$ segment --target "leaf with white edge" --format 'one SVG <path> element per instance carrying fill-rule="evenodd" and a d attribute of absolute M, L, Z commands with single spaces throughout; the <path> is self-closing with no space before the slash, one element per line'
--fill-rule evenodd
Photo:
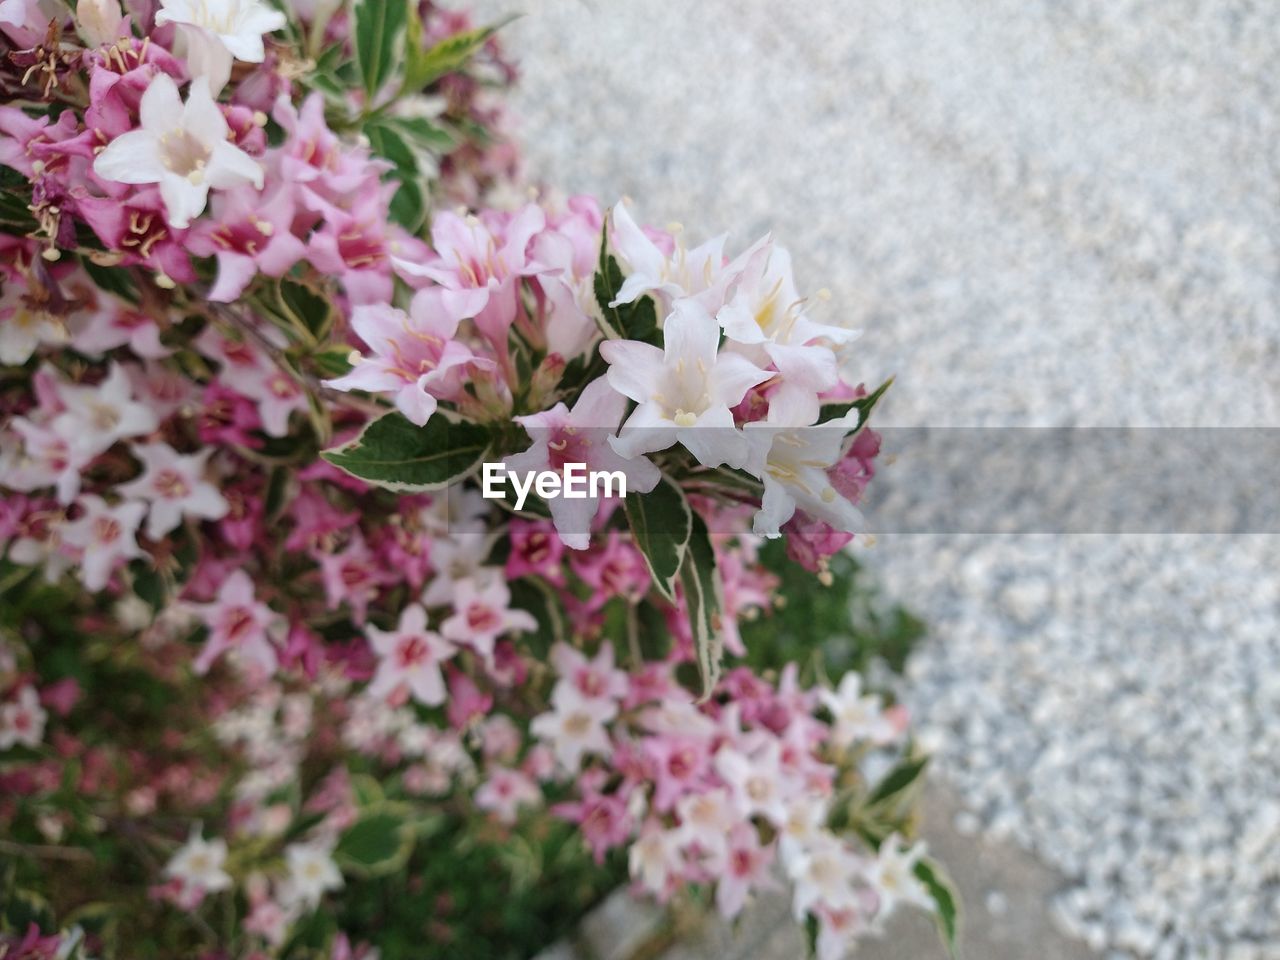
<path fill-rule="evenodd" d="M 692 529 L 688 547 L 680 571 L 680 578 L 692 628 L 699 672 L 703 683 L 702 700 L 709 697 L 720 677 L 723 648 L 723 637 L 721 629 L 721 587 L 713 549 L 705 523 L 695 511 L 692 515 Z"/>
<path fill-rule="evenodd" d="M 456 134 L 424 117 L 390 117 L 380 121 L 386 126 L 395 130 L 412 146 L 435 155 L 443 155 L 453 149 L 459 141 Z"/>
<path fill-rule="evenodd" d="M 334 850 L 334 859 L 345 872 L 363 877 L 385 876 L 401 868 L 408 860 L 414 846 L 416 835 L 403 811 L 391 803 L 368 809 L 343 833 Z"/>
<path fill-rule="evenodd" d="M 940 936 L 952 960 L 958 959 L 958 944 L 960 920 L 960 906 L 959 897 L 952 882 L 940 865 L 929 858 L 923 858 L 916 865 L 914 869 L 915 876 L 924 886 L 935 904 L 935 917 Z"/>
<path fill-rule="evenodd" d="M 497 31 L 511 21 L 513 17 L 492 25 L 460 32 L 444 39 L 428 49 L 422 50 L 422 37 L 420 24 L 410 28 L 406 73 L 404 89 L 407 93 L 419 91 L 445 75 L 461 69 L 484 45 Z"/>
<path fill-rule="evenodd" d="M 820 413 L 818 426 L 844 417 L 852 410 L 858 410 L 857 424 L 850 429 L 851 434 L 860 431 L 867 423 L 873 410 L 894 381 L 892 377 L 883 383 L 873 392 L 856 400 L 822 405 Z"/>
<path fill-rule="evenodd" d="M 487 427 L 468 422 L 452 422 L 439 412 L 432 416 L 424 427 L 417 427 L 398 412 L 391 412 L 370 423 L 356 439 L 341 447 L 325 451 L 322 455 L 328 462 L 365 481 L 398 492 L 423 492 L 441 489 L 465 478 L 478 470 L 490 450 L 491 437 Z"/>
<path fill-rule="evenodd" d="M 625 277 L 615 257 L 608 253 L 608 220 L 602 232 L 598 265 L 593 284 L 596 299 L 600 313 L 595 319 L 607 339 L 621 338 L 656 343 L 659 338 L 656 307 L 653 299 L 647 295 L 627 304 L 609 305 L 615 300 L 625 281 Z"/>
<path fill-rule="evenodd" d="M 681 489 L 664 474 L 658 485 L 647 494 L 628 494 L 624 502 L 624 507 L 636 545 L 644 556 L 656 589 L 668 601 L 674 603 L 676 598 L 675 588 L 690 539 L 694 515 Z"/>
<path fill-rule="evenodd" d="M 913 758 L 909 757 L 898 764 L 878 783 L 867 799 L 868 806 L 885 803 L 901 796 L 916 783 L 930 761 L 930 757 L 926 755 Z"/>
<path fill-rule="evenodd" d="M 352 11 L 354 26 L 354 48 L 366 95 L 372 99 L 386 84 L 403 60 L 404 50 L 404 35 L 408 12 L 408 4 L 394 0 L 353 0 Z"/>

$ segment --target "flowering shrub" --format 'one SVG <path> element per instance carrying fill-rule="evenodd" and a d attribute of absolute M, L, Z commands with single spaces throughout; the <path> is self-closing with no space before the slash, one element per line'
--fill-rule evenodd
<path fill-rule="evenodd" d="M 0 364 L 0 591 L 0 957 L 392 957 L 520 955 L 548 942 L 626 870 L 636 888 L 663 900 L 696 885 L 729 917 L 784 876 L 819 956 L 837 957 L 904 903 L 934 911 L 951 941 L 956 907 L 944 877 L 910 835 L 912 786 L 923 768 L 900 710 L 864 688 L 858 672 L 748 667 L 743 638 L 779 622 L 778 575 L 761 562 L 760 538 L 785 537 L 790 611 L 843 571 L 880 444 L 866 423 L 880 395 L 841 378 L 851 331 L 819 321 L 795 287 L 787 254 L 767 238 L 729 257 L 722 238 L 688 250 L 679 235 L 639 226 L 624 203 L 606 213 L 591 199 L 505 206 L 516 164 L 493 92 L 513 78 L 491 33 L 429 3 L 182 0 L 2 0 L 6 106 L 0 109 Z M 609 477 L 574 498 L 542 484 L 578 468 Z"/>

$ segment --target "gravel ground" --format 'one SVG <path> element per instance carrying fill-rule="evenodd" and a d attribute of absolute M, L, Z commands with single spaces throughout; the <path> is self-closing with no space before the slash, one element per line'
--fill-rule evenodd
<path fill-rule="evenodd" d="M 793 252 L 803 288 L 832 290 L 829 314 L 866 329 L 858 362 L 868 381 L 899 375 L 879 421 L 900 426 L 1265 426 L 1280 423 L 1280 277 L 1276 247 L 1280 232 L 1280 36 L 1270 4 L 1240 0 L 940 0 L 812 0 L 808 3 L 538 0 L 507 33 L 526 70 L 515 105 L 532 172 L 565 190 L 635 198 L 639 215 L 656 224 L 679 219 L 694 238 L 729 229 L 735 250 L 769 228 Z M 939 751 L 939 765 L 971 810 L 957 824 L 1018 840 L 1069 877 L 1069 887 L 1048 906 L 1059 926 L 1112 957 L 1263 960 L 1280 956 L 1280 670 L 1280 543 L 1263 536 L 884 536 L 868 556 L 897 595 L 909 599 L 935 626 L 930 644 L 915 660 L 907 696 Z M 891 484 L 912 488 L 911 464 L 904 459 L 886 471 Z"/>

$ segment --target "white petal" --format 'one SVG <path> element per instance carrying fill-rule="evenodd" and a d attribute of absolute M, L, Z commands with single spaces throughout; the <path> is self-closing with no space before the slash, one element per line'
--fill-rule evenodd
<path fill-rule="evenodd" d="M 165 203 L 169 224 L 176 228 L 186 228 L 192 219 L 202 213 L 207 201 L 208 183 L 194 184 L 184 177 L 166 171 L 160 179 L 160 192 Z"/>
<path fill-rule="evenodd" d="M 182 114 L 181 126 L 201 143 L 210 147 L 226 140 L 229 128 L 224 116 L 212 96 L 208 77 L 200 76 L 192 82 Z"/>
<path fill-rule="evenodd" d="M 213 147 L 206 172 L 206 179 L 211 187 L 221 189 L 233 187 L 246 183 L 251 183 L 258 189 L 262 188 L 264 181 L 264 173 L 261 164 L 242 150 L 223 139 Z"/>
<path fill-rule="evenodd" d="M 103 179 L 130 184 L 154 183 L 161 180 L 165 170 L 160 158 L 158 143 L 152 134 L 144 130 L 135 130 L 117 137 L 94 160 L 94 172 Z"/>
<path fill-rule="evenodd" d="M 158 72 L 152 80 L 141 98 L 140 107 L 140 119 L 142 127 L 155 135 L 159 135 L 179 127 L 182 121 L 183 107 L 175 81 L 166 73 Z"/>
<path fill-rule="evenodd" d="M 614 390 L 638 402 L 646 400 L 658 389 L 666 370 L 662 351 L 657 347 L 637 341 L 611 340 L 600 344 L 601 355 L 610 365 L 607 375 L 609 384 Z"/>

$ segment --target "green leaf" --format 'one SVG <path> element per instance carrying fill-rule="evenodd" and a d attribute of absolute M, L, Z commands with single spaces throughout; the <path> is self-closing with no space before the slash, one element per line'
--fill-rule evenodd
<path fill-rule="evenodd" d="M 498 29 L 510 22 L 511 18 L 496 24 L 461 32 L 448 37 L 426 50 L 422 49 L 421 23 L 411 16 L 409 32 L 409 45 L 404 90 L 409 93 L 419 91 L 445 75 L 461 69 Z"/>
<path fill-rule="evenodd" d="M 384 87 L 403 59 L 404 47 L 404 33 L 408 10 L 407 4 L 396 0 L 353 0 L 354 40 L 355 53 L 366 94 L 371 99 Z"/>
<path fill-rule="evenodd" d="M 710 695 L 719 679 L 723 649 L 723 636 L 720 628 L 721 592 L 714 551 L 705 523 L 697 513 L 692 511 L 692 529 L 687 550 L 680 571 L 680 579 L 692 626 L 699 673 L 702 679 L 704 699 Z"/>
<path fill-rule="evenodd" d="M 675 483 L 663 475 L 658 485 L 647 494 L 628 493 L 624 503 L 625 510 L 636 545 L 644 555 L 656 588 L 663 597 L 674 604 L 676 596 L 675 589 L 692 531 L 693 513 L 683 493 Z"/>
<path fill-rule="evenodd" d="M 567 636 L 561 603 L 549 585 L 539 577 L 521 577 L 511 583 L 511 607 L 528 611 L 538 623 L 538 629 L 532 637 L 526 636 L 523 641 L 528 644 L 536 659 L 544 660 L 554 643 L 565 641 Z"/>
<path fill-rule="evenodd" d="M 332 327 L 333 311 L 331 299 L 311 286 L 285 277 L 278 280 L 278 292 L 280 303 L 288 318 L 305 330 L 318 342 L 326 339 Z"/>
<path fill-rule="evenodd" d="M 370 146 L 374 153 L 391 161 L 399 172 L 412 175 L 417 172 L 417 161 L 413 151 L 400 132 L 394 125 L 378 119 L 365 125 L 364 130 L 370 141 Z"/>
<path fill-rule="evenodd" d="M 867 803 L 873 805 L 886 802 L 899 796 L 909 789 L 918 779 L 928 765 L 930 758 L 926 755 L 903 760 L 882 779 L 869 796 Z"/>
<path fill-rule="evenodd" d="M 382 119 L 383 125 L 393 128 L 411 145 L 434 155 L 443 155 L 452 150 L 458 143 L 457 135 L 423 117 L 391 117 Z"/>
<path fill-rule="evenodd" d="M 850 429 L 849 433 L 856 433 L 867 423 L 873 410 L 895 379 L 891 377 L 869 395 L 852 401 L 822 405 L 819 417 L 819 425 L 844 417 L 852 410 L 857 410 L 859 415 L 855 426 Z"/>
<path fill-rule="evenodd" d="M 952 882 L 940 865 L 928 858 L 924 858 L 916 864 L 914 871 L 916 877 L 924 886 L 934 901 L 936 909 L 935 917 L 941 938 L 953 960 L 958 957 L 958 939 L 960 920 L 959 897 Z"/>
<path fill-rule="evenodd" d="M 616 259 L 608 253 L 608 220 L 602 232 L 598 269 L 594 279 L 594 292 L 601 314 L 596 321 L 607 339 L 629 339 L 651 342 L 656 341 L 658 336 L 656 307 L 652 297 L 645 296 L 628 304 L 610 305 L 616 298 L 623 285 L 625 278 Z"/>
<path fill-rule="evenodd" d="M 357 439 L 341 447 L 326 451 L 322 455 L 328 462 L 363 480 L 396 492 L 421 492 L 441 489 L 470 475 L 478 469 L 490 450 L 491 438 L 487 427 L 467 422 L 451 422 L 440 411 L 433 415 L 424 427 L 417 427 L 398 412 L 386 414 L 369 424 Z"/>
<path fill-rule="evenodd" d="M 334 850 L 334 858 L 344 871 L 363 877 L 385 876 L 398 870 L 407 862 L 415 842 L 415 834 L 402 812 L 390 803 L 381 807 L 368 810 L 343 834 Z"/>

